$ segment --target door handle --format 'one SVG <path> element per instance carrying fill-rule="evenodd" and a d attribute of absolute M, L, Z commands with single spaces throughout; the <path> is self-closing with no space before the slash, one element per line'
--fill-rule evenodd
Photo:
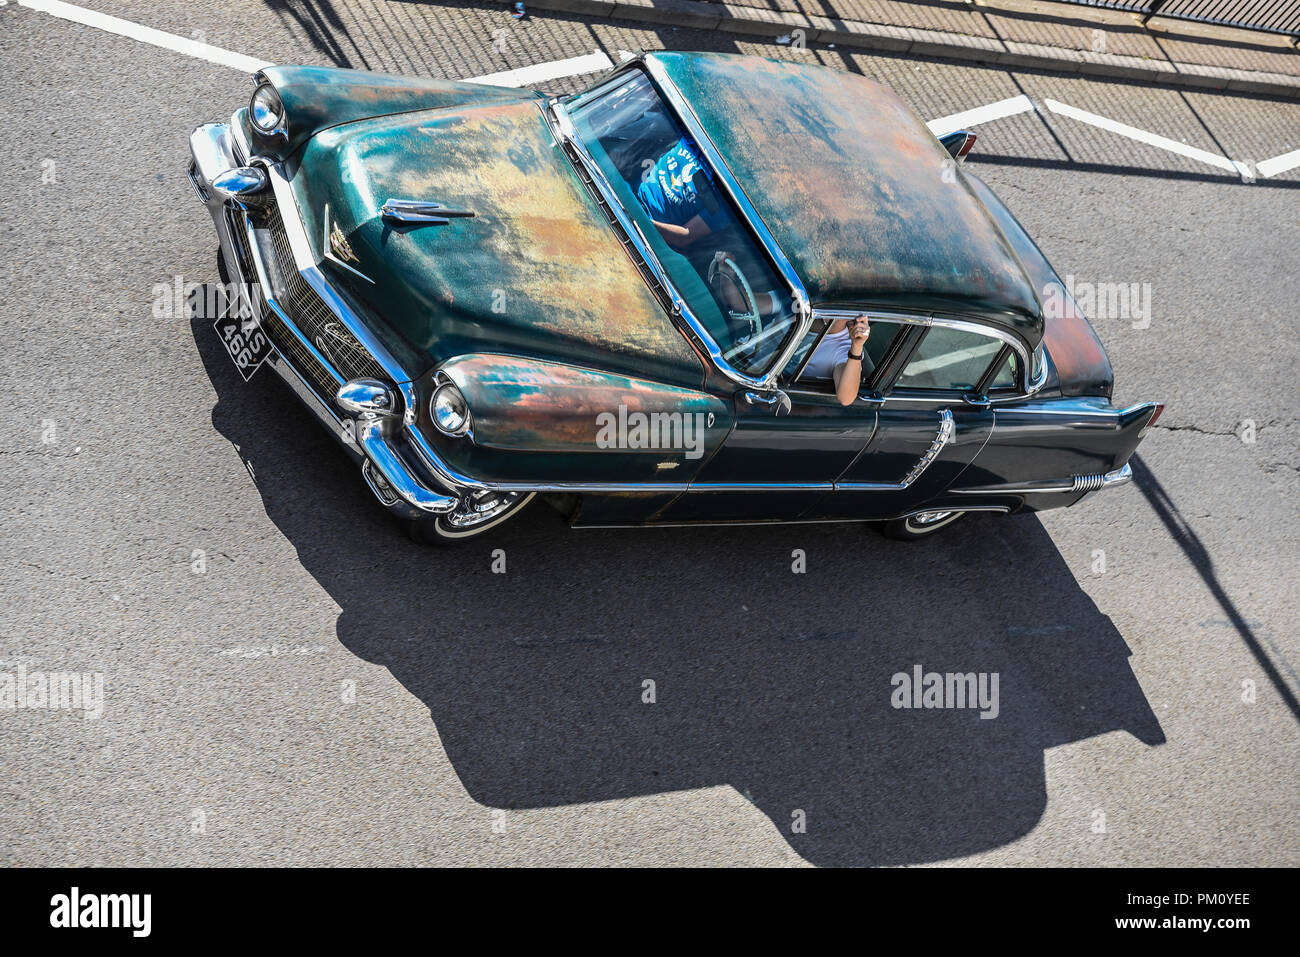
<path fill-rule="evenodd" d="M 791 401 L 785 392 L 778 390 L 770 395 L 764 395 L 750 391 L 743 393 L 743 399 L 749 405 L 761 405 L 767 407 L 775 415 L 788 414 L 791 409 Z"/>

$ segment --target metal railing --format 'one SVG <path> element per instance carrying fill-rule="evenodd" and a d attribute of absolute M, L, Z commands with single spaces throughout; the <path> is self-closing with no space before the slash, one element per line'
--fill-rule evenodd
<path fill-rule="evenodd" d="M 1139 14 L 1144 23 L 1153 16 L 1169 17 L 1219 25 L 1245 28 L 1281 34 L 1300 40 L 1300 0 L 1063 0 L 1069 3 L 1120 10 Z"/>

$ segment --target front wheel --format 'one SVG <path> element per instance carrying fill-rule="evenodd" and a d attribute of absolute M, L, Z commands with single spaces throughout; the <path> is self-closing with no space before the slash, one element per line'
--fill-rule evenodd
<path fill-rule="evenodd" d="M 485 534 L 519 513 L 531 503 L 537 493 L 482 491 L 464 498 L 454 511 L 424 519 L 409 520 L 407 524 L 408 532 L 413 541 L 423 545 L 446 546 L 461 543 Z"/>
<path fill-rule="evenodd" d="M 940 530 L 950 526 L 965 515 L 965 511 L 937 510 L 920 513 L 878 524 L 878 529 L 888 538 L 905 541 L 914 541 L 931 536 Z"/>

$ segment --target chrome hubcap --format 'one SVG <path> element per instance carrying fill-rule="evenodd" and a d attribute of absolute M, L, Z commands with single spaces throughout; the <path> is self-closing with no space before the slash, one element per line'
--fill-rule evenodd
<path fill-rule="evenodd" d="M 921 526 L 930 526 L 949 518 L 958 513 L 951 511 L 933 511 L 929 512 L 922 512 L 912 516 L 911 521 L 915 524 Z"/>
<path fill-rule="evenodd" d="M 444 517 L 447 523 L 458 528 L 469 528 L 488 522 L 500 516 L 518 501 L 523 493 L 515 492 L 499 492 L 486 490 L 474 493 L 462 499 L 456 509 Z"/>

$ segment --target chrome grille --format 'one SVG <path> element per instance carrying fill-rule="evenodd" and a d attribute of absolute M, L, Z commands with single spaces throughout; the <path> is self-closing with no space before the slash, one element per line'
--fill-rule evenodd
<path fill-rule="evenodd" d="M 387 380 L 384 370 L 351 333 L 343 322 L 326 304 L 297 269 L 279 210 L 273 206 L 265 218 L 265 227 L 271 239 L 284 288 L 276 291 L 282 298 L 282 305 L 289 316 L 302 332 L 335 367 L 343 379 L 370 378 Z"/>
<path fill-rule="evenodd" d="M 240 258 L 239 271 L 248 278 L 259 299 L 256 305 L 262 328 L 278 352 L 298 370 L 314 390 L 324 399 L 330 402 L 342 381 L 311 354 L 279 315 L 266 304 L 264 291 L 258 281 L 250 248 L 246 217 L 237 210 L 229 210 L 229 220 L 237 254 Z M 275 283 L 276 277 L 270 277 Z"/>

